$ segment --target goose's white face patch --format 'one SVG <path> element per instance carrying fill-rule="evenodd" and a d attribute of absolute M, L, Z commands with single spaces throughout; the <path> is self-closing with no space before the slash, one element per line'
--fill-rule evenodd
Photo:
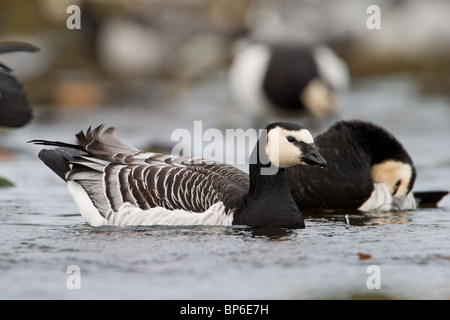
<path fill-rule="evenodd" d="M 386 161 L 372 166 L 371 173 L 374 183 L 384 183 L 388 188 L 390 193 L 394 196 L 405 196 L 409 192 L 408 187 L 412 178 L 413 174 L 413 170 L 411 165 L 399 161 L 391 160 L 386 160 Z"/>
<path fill-rule="evenodd" d="M 302 153 L 300 148 L 293 143 L 287 140 L 287 137 L 292 136 L 296 141 L 308 144 L 313 144 L 314 142 L 312 135 L 308 130 L 304 129 L 296 131 L 292 131 L 279 127 L 275 127 L 268 132 L 267 137 L 266 153 L 271 163 L 280 168 L 285 168 L 304 163 L 301 161 Z"/>

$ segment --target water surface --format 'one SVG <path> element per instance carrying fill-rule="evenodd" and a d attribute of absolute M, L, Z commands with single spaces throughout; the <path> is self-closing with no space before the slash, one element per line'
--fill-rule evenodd
<path fill-rule="evenodd" d="M 294 299 L 375 297 L 409 299 L 426 298 L 450 299 L 450 200 L 448 196 L 440 202 L 438 208 L 424 208 L 408 212 L 383 212 L 364 214 L 353 212 L 336 213 L 330 212 L 317 215 L 306 214 L 306 230 L 292 230 L 237 227 L 211 227 L 199 226 L 185 227 L 145 226 L 120 228 L 112 227 L 91 228 L 80 216 L 63 182 L 37 159 L 39 148 L 25 143 L 32 139 L 49 139 L 73 142 L 73 134 L 92 125 L 103 123 L 116 126 L 120 136 L 129 143 L 142 147 L 154 142 L 169 141 L 171 132 L 177 128 L 192 128 L 194 120 L 204 119 L 204 126 L 223 128 L 245 126 L 246 122 L 238 108 L 230 103 L 219 82 L 180 94 L 175 99 L 159 101 L 146 108 L 132 106 L 86 111 L 59 111 L 49 119 L 45 112 L 38 110 L 36 120 L 27 127 L 12 131 L 2 137 L 2 144 L 16 152 L 16 160 L 0 162 L 0 173 L 15 183 L 16 187 L 0 189 L 0 299 Z M 450 110 L 448 97 L 420 95 L 417 87 L 406 76 L 389 79 L 372 79 L 356 83 L 342 110 L 342 118 L 357 118 L 372 121 L 385 127 L 396 135 L 414 159 L 418 173 L 415 190 L 450 190 Z M 69 290 L 66 282 L 69 276 L 66 269 L 72 265 L 79 266 L 81 274 L 81 288 Z M 379 266 L 381 289 L 368 289 L 366 282 L 370 274 L 366 269 L 371 265 Z M 364 253 L 368 259 L 361 259 L 357 253 Z"/>

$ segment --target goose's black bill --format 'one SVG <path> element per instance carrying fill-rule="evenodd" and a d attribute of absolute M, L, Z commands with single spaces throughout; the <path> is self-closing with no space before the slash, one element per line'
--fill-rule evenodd
<path fill-rule="evenodd" d="M 317 165 L 323 168 L 327 166 L 327 162 L 326 161 L 321 155 L 315 147 L 310 146 L 309 148 L 308 146 L 307 152 L 301 158 L 302 161 L 309 165 Z"/>

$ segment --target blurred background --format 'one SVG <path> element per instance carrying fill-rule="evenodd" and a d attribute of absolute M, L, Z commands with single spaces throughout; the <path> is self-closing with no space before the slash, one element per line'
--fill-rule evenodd
<path fill-rule="evenodd" d="M 336 112 L 321 118 L 314 135 L 324 130 L 333 122 L 342 118 L 358 118 L 378 123 L 396 134 L 405 135 L 402 141 L 409 148 L 418 147 L 414 141 L 406 141 L 412 131 L 429 130 L 430 122 L 440 135 L 448 136 L 448 121 L 450 78 L 450 28 L 447 21 L 450 3 L 445 0 L 420 1 L 386 0 L 156 0 L 44 0 L 22 1 L 0 0 L 0 41 L 24 41 L 40 48 L 38 52 L 15 52 L 0 55 L 0 60 L 12 69 L 12 73 L 23 86 L 33 113 L 33 119 L 22 128 L 1 128 L 2 159 L 13 159 L 17 151 L 31 149 L 25 142 L 35 138 L 73 141 L 74 132 L 103 123 L 117 127 L 120 137 L 142 148 L 169 152 L 174 143 L 170 141 L 171 133 L 178 128 L 193 129 L 193 120 L 202 120 L 203 128 L 245 128 L 265 125 L 254 121 L 259 111 L 248 113 L 240 98 L 233 94 L 230 73 L 244 43 L 271 43 L 308 48 L 327 46 L 340 60 L 345 70 L 346 85 L 340 97 Z M 380 7 L 380 29 L 368 29 L 367 23 L 372 14 L 368 9 L 372 4 Z M 73 4 L 80 8 L 80 29 L 67 28 L 77 14 L 68 9 Z M 309 127 L 308 114 L 303 117 L 291 119 Z M 250 70 L 237 75 L 240 79 L 255 71 Z M 312 63 L 299 59 L 300 68 Z M 443 156 L 437 160 L 444 164 L 450 161 Z M 416 158 L 419 163 L 424 144 Z M 265 122 L 279 119 L 266 117 Z M 220 153 L 217 160 L 225 160 Z M 437 109 L 430 108 L 437 103 Z"/>
<path fill-rule="evenodd" d="M 124 139 L 141 147 L 169 152 L 173 143 L 169 138 L 176 127 L 192 130 L 193 120 L 202 120 L 203 128 L 246 128 L 256 126 L 255 113 L 249 113 L 231 90 L 230 73 L 243 43 L 271 43 L 308 48 L 325 45 L 339 58 L 347 73 L 345 90 L 341 94 L 337 111 L 330 116 L 321 118 L 315 134 L 327 128 L 332 122 L 342 118 L 359 118 L 375 122 L 408 139 L 413 130 L 427 130 L 442 121 L 441 135 L 447 136 L 450 80 L 450 27 L 446 21 L 450 3 L 445 0 L 422 1 L 418 0 L 313 0 L 46 0 L 20 1 L 0 0 L 0 41 L 24 41 L 40 48 L 38 52 L 18 52 L 2 54 L 0 60 L 4 62 L 23 85 L 33 112 L 33 119 L 21 129 L 1 128 L 4 159 L 14 158 L 14 151 L 30 148 L 23 142 L 32 138 L 73 140 L 73 132 L 103 123 L 116 126 Z M 380 29 L 371 29 L 366 26 L 372 14 L 368 9 L 372 4 L 380 7 Z M 78 18 L 68 7 L 72 5 L 80 7 L 79 29 L 70 29 L 68 25 Z M 292 118 L 297 122 L 309 123 L 301 118 Z M 307 65 L 312 64 L 305 60 L 296 63 Z M 438 109 L 431 110 L 432 104 L 438 104 Z M 409 148 L 418 146 L 412 140 Z M 439 163 L 448 163 L 444 156 Z M 246 71 L 238 77 L 252 73 Z"/>
<path fill-rule="evenodd" d="M 25 41 L 39 47 L 42 51 L 32 54 L 25 53 L 3 55 L 0 59 L 9 65 L 25 87 L 30 103 L 36 110 L 36 122 L 51 119 L 53 110 L 63 108 L 81 108 L 88 112 L 93 109 L 113 106 L 146 108 L 150 118 L 153 109 L 162 101 L 175 98 L 200 85 L 216 83 L 220 95 L 227 91 L 226 74 L 232 62 L 236 42 L 245 38 L 309 45 L 327 44 L 344 60 L 354 82 L 363 77 L 407 74 L 417 83 L 421 92 L 447 94 L 450 87 L 450 28 L 447 21 L 450 4 L 447 0 L 422 1 L 418 0 L 340 0 L 132 0 L 44 0 L 22 1 L 0 0 L 0 41 Z M 381 30 L 370 30 L 365 25 L 370 15 L 365 11 L 372 4 L 381 6 Z M 72 14 L 65 12 L 70 4 L 81 8 L 81 30 L 69 30 L 65 23 Z M 43 118 L 39 116 L 43 105 L 50 108 Z"/>

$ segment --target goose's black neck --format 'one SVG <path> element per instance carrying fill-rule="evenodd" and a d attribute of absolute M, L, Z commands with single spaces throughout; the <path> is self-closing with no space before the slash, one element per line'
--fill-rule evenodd
<path fill-rule="evenodd" d="M 289 191 L 287 185 L 287 181 L 285 175 L 285 169 L 276 167 L 271 165 L 271 163 L 265 165 L 259 163 L 255 164 L 249 164 L 249 170 L 250 186 L 247 195 L 248 198 L 257 199 L 262 197 L 269 196 L 267 194 L 273 193 L 275 195 L 279 195 L 281 191 L 284 195 L 285 191 Z"/>
<path fill-rule="evenodd" d="M 238 224 L 256 226 L 296 228 L 303 228 L 305 227 L 303 218 L 291 195 L 285 175 L 285 169 L 274 166 L 268 161 L 261 160 L 265 157 L 265 151 L 260 158 L 258 149 L 259 142 L 253 151 L 251 159 L 256 163 L 250 162 L 249 169 L 250 185 L 248 193 L 244 196 L 243 203 L 243 207 L 238 210 L 234 216 L 233 224 Z M 254 155 L 255 151 L 258 152 L 258 155 Z"/>

